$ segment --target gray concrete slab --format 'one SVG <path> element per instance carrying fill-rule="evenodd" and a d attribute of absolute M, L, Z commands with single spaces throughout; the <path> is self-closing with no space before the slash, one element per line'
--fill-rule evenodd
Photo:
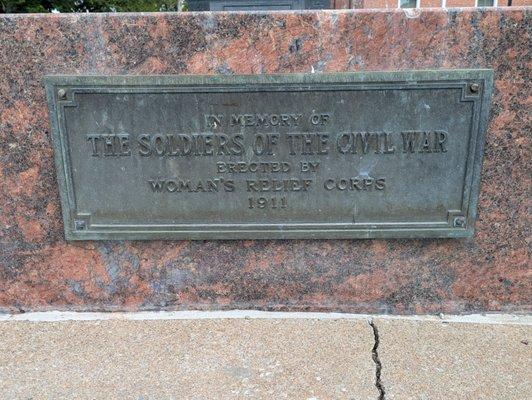
<path fill-rule="evenodd" d="M 532 331 L 532 317 L 511 315 L 431 316 L 380 316 L 324 313 L 285 313 L 250 311 L 221 311 L 215 312 L 185 311 L 177 312 L 104 313 L 49 312 L 12 315 L 0 314 L 0 399 L 247 399 L 293 399 L 316 400 L 341 399 L 355 400 L 370 399 L 485 399 L 530 399 L 532 356 L 529 342 Z"/>
<path fill-rule="evenodd" d="M 520 400 L 532 399 L 532 326 L 524 324 L 504 323 L 471 323 L 430 320 L 406 320 L 386 318 L 375 318 L 374 323 L 377 328 L 379 339 L 378 356 L 382 365 L 381 380 L 384 387 L 386 399 L 447 400 L 459 399 Z M 507 318 L 506 322 L 511 322 L 511 318 Z"/>
<path fill-rule="evenodd" d="M 7 399 L 203 399 L 377 399 L 377 391 L 374 385 L 375 366 L 371 358 L 371 350 L 374 343 L 371 328 L 365 319 L 240 319 L 179 320 L 126 320 L 122 319 L 54 322 L 46 321 L 0 321 L 0 399 Z"/>

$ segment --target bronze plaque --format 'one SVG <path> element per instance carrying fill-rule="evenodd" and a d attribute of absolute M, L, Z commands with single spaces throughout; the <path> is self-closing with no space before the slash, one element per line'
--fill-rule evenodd
<path fill-rule="evenodd" d="M 485 130 L 492 88 L 492 70 L 455 70 L 451 71 L 423 71 L 237 76 L 47 76 L 46 80 L 66 238 L 71 240 L 118 239 L 186 239 L 464 237 L 473 235 Z"/>

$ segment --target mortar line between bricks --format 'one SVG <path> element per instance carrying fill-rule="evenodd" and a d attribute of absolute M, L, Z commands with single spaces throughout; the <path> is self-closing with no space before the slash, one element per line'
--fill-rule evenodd
<path fill-rule="evenodd" d="M 368 323 L 371 327 L 373 331 L 374 341 L 374 345 L 372 349 L 372 358 L 375 364 L 375 385 L 379 393 L 378 400 L 385 400 L 385 388 L 383 384 L 381 379 L 382 367 L 382 363 L 379 356 L 378 350 L 380 342 L 380 338 L 379 334 L 378 329 L 373 319 L 369 319 Z"/>

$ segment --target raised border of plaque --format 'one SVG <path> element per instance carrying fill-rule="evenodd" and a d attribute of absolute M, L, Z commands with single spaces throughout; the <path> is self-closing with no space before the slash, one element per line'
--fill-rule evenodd
<path fill-rule="evenodd" d="M 134 76 L 78 76 L 54 75 L 44 77 L 52 129 L 57 175 L 61 201 L 66 240 L 108 240 L 189 239 L 193 240 L 226 239 L 324 239 L 389 238 L 456 238 L 473 236 L 476 217 L 485 133 L 488 121 L 490 101 L 493 89 L 493 71 L 486 69 L 471 70 L 442 70 L 344 73 L 320 74 L 298 74 L 207 76 L 188 75 Z M 206 221 L 199 223 L 158 223 L 129 224 L 100 221 L 91 221 L 91 213 L 77 208 L 77 195 L 72 175 L 72 151 L 69 147 L 68 136 L 76 133 L 69 131 L 65 118 L 65 107 L 77 107 L 77 96 L 84 93 L 99 94 L 121 93 L 148 94 L 180 93 L 187 94 L 197 92 L 210 93 L 288 92 L 415 90 L 458 89 L 462 92 L 458 101 L 472 103 L 471 127 L 462 192 L 461 208 L 447 210 L 447 219 L 443 221 L 420 221 L 415 219 L 415 210 L 400 221 L 390 222 L 359 222 L 355 220 L 342 222 L 271 222 L 258 220 L 251 223 L 210 223 Z"/>

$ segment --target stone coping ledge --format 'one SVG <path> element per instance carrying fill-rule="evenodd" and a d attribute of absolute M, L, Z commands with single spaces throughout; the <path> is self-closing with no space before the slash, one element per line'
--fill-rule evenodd
<path fill-rule="evenodd" d="M 429 322 L 454 323 L 497 324 L 532 325 L 532 315 L 526 314 L 484 314 L 450 315 L 443 314 L 435 315 L 411 315 L 407 316 L 393 315 L 334 313 L 308 312 L 274 312 L 251 310 L 209 311 L 200 311 L 190 310 L 188 311 L 157 311 L 135 312 L 69 312 L 59 311 L 33 312 L 18 314 L 0 314 L 0 322 L 18 321 L 39 322 L 84 321 L 115 320 L 188 320 L 211 319 L 306 319 L 329 320 L 345 319 L 370 321 L 374 319 L 385 320 L 395 320 Z"/>

